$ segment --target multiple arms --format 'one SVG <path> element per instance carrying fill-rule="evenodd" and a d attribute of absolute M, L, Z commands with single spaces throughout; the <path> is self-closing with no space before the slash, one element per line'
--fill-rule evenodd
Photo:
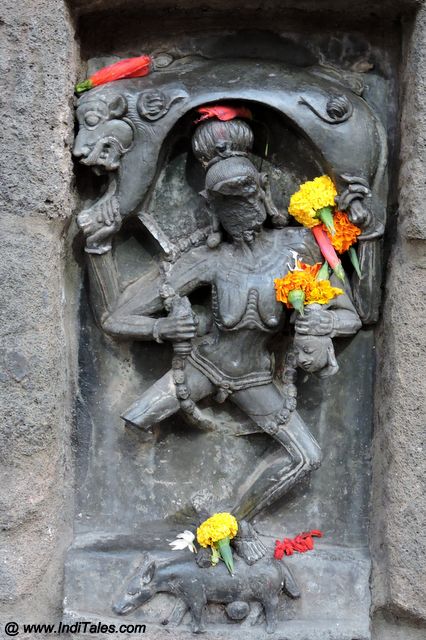
<path fill-rule="evenodd" d="M 110 249 L 111 245 L 111 236 L 120 229 L 121 220 L 118 213 L 114 214 L 111 220 L 94 234 L 84 224 L 86 212 L 82 212 L 77 220 L 86 236 L 86 250 L 88 257 L 92 302 L 98 321 L 104 331 L 112 335 L 143 340 L 189 340 L 196 335 L 196 321 L 192 314 L 184 317 L 157 317 L 164 309 L 160 292 L 164 279 L 158 265 L 123 290 L 120 289 L 116 265 Z M 184 255 L 172 266 L 167 276 L 167 282 L 178 294 L 185 295 L 209 281 L 209 273 L 211 269 L 211 251 L 205 247 L 199 247 Z M 101 231 L 102 238 L 97 237 Z M 99 250 L 100 245 L 105 249 Z"/>

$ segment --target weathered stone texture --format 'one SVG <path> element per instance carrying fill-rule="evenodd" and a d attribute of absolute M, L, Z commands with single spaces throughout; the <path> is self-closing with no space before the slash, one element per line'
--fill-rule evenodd
<path fill-rule="evenodd" d="M 426 195 L 426 84 L 426 11 L 424 7 L 418 14 L 414 22 L 406 25 L 404 60 L 404 68 L 402 80 L 403 101 L 400 187 L 400 213 L 401 235 L 407 238 L 413 238 L 426 239 L 425 209 Z"/>
<path fill-rule="evenodd" d="M 22 216 L 42 214 L 48 218 L 66 217 L 70 210 L 70 183 L 72 171 L 68 147 L 72 139 L 73 123 L 72 97 L 75 72 L 74 31 L 67 12 L 64 0 L 38 0 L 34 2 L 3 0 L 0 7 L 0 114 L 2 125 L 2 153 L 0 173 L 0 205 L 2 213 L 8 212 Z"/>
<path fill-rule="evenodd" d="M 69 437 L 71 372 L 66 364 L 68 357 L 64 326 L 63 284 L 61 280 L 62 264 L 60 229 L 58 224 L 47 224 L 33 218 L 27 221 L 5 214 L 0 219 L 0 232 L 2 239 L 2 259 L 0 265 L 0 277 L 3 284 L 0 311 L 1 342 L 0 355 L 0 411 L 2 418 L 0 437 L 0 484 L 2 488 L 0 504 L 0 527 L 3 533 L 0 551 L 0 603 L 23 607 L 28 597 L 28 604 L 33 610 L 37 601 L 37 617 L 47 610 L 51 614 L 52 585 L 56 585 L 56 607 L 60 605 L 62 570 L 60 563 L 61 552 L 68 539 L 70 502 L 67 487 L 70 477 L 70 465 L 67 442 Z"/>
<path fill-rule="evenodd" d="M 64 245 L 65 227 L 73 209 L 71 184 L 72 170 L 69 148 L 73 130 L 72 90 L 76 64 L 73 27 L 64 2 L 60 0 L 38 0 L 34 3 L 5 0 L 0 7 L 0 112 L 2 124 L 2 144 L 0 178 L 0 404 L 0 531 L 0 620 L 51 620 L 60 612 L 63 552 L 70 538 L 70 493 L 71 465 L 69 447 L 74 374 L 71 343 L 73 339 L 70 304 L 66 299 Z"/>
<path fill-rule="evenodd" d="M 244 10 L 258 11 L 260 13 L 277 10 L 294 12 L 295 7 L 300 11 L 316 13 L 321 12 L 328 13 L 332 12 L 341 13 L 343 8 L 345 14 L 358 18 L 364 14 L 368 15 L 373 12 L 382 12 L 388 15 L 400 14 L 402 11 L 417 8 L 424 0 L 361 0 L 356 3 L 348 3 L 341 0 L 299 0 L 297 3 L 293 0 L 246 0 L 243 5 L 234 3 L 238 6 L 244 6 Z M 210 11 L 224 12 L 229 10 L 229 4 L 221 0 L 210 0 L 200 5 L 199 0 L 146 0 L 142 3 L 138 0 L 70 0 L 70 4 L 77 12 L 82 13 L 110 10 L 120 10 L 130 8 L 145 8 L 156 9 L 161 6 L 169 11 L 194 9 L 201 12 Z"/>
<path fill-rule="evenodd" d="M 388 264 L 386 296 L 379 333 L 376 405 L 376 438 L 374 463 L 372 540 L 375 568 L 373 575 L 373 592 L 375 607 L 400 617 L 426 625 L 426 539 L 423 532 L 426 519 L 425 486 L 426 469 L 425 446 L 426 386 L 425 381 L 426 359 L 426 338 L 424 321 L 426 314 L 426 259 L 424 202 L 426 194 L 425 144 L 426 138 L 426 68 L 425 64 L 426 14 L 424 8 L 418 15 L 407 45 L 403 100 L 399 219 L 396 241 Z M 388 638 L 389 627 L 382 623 L 377 638 Z"/>
<path fill-rule="evenodd" d="M 0 548 L 0 618 L 52 622 L 60 613 L 63 571 L 63 552 L 71 538 L 70 460 L 69 445 L 74 372 L 72 340 L 75 329 L 64 275 L 63 233 L 73 208 L 71 183 L 72 169 L 69 146 L 72 136 L 72 95 L 77 66 L 73 27 L 64 0 L 2 0 L 0 7 L 0 111 L 1 118 L 0 199 L 1 276 L 0 325 L 1 463 Z M 403 62 L 403 105 L 400 189 L 400 220 L 397 238 L 389 263 L 385 305 L 379 333 L 377 380 L 372 545 L 374 558 L 373 595 L 375 609 L 408 619 L 408 624 L 377 616 L 374 627 L 377 640 L 421 638 L 426 624 L 426 538 L 422 529 L 426 520 L 425 491 L 425 315 L 425 297 L 426 106 L 426 9 L 420 11 L 413 25 L 407 23 Z M 71 0 L 70 5 L 83 11 L 128 4 L 122 0 Z M 395 15 L 425 3 L 389 1 L 374 4 Z M 374 3 L 366 2 L 350 5 L 359 15 L 372 9 Z M 338 1 L 320 4 L 337 9 Z M 192 0 L 181 4 L 197 6 Z M 261 3 L 249 3 L 253 10 Z"/>

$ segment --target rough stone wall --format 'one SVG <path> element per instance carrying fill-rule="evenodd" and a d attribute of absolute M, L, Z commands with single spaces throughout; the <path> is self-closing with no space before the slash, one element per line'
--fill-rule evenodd
<path fill-rule="evenodd" d="M 58 616 L 61 602 L 62 558 L 71 536 L 70 445 L 71 403 L 74 392 L 73 338 L 72 303 L 66 296 L 64 235 L 73 207 L 71 187 L 72 169 L 70 151 L 73 129 L 72 99 L 76 60 L 73 25 L 63 0 L 3 0 L 0 6 L 0 117 L 1 124 L 0 215 L 0 535 L 0 635 L 3 620 L 51 620 Z"/>
<path fill-rule="evenodd" d="M 388 264 L 385 302 L 378 334 L 378 360 L 376 384 L 376 414 L 373 489 L 372 547 L 374 563 L 373 582 L 373 600 L 377 615 L 376 628 L 377 638 L 426 638 L 426 537 L 423 532 L 426 519 L 425 481 L 426 475 L 425 437 L 426 433 L 426 219 L 425 211 L 426 193 L 426 9 L 424 5 L 414 20 L 406 23 L 402 73 L 401 163 L 399 185 L 399 215 L 394 243 Z"/>
<path fill-rule="evenodd" d="M 64 551 L 72 537 L 72 469 L 70 438 L 75 376 L 75 283 L 64 239 L 73 208 L 70 144 L 72 135 L 72 96 L 77 64 L 74 26 L 64 0 L 1 0 L 0 15 L 0 103 L 2 149 L 0 163 L 0 271 L 1 275 L 0 324 L 0 461 L 0 625 L 5 620 L 54 622 L 60 615 Z M 426 9 L 421 1 L 394 2 L 388 1 L 379 4 L 393 14 L 421 5 L 415 21 L 407 21 L 403 54 L 402 133 L 399 222 L 389 263 L 383 320 L 379 328 L 372 534 L 374 627 L 376 640 L 423 639 L 426 633 L 426 538 L 421 527 L 426 520 L 424 435 L 425 429 L 425 298 L 426 102 Z M 74 0 L 71 5 L 93 9 L 105 8 L 113 0 Z M 352 5 L 358 13 L 371 10 L 371 2 Z M 312 11 L 314 2 L 304 3 Z M 320 0 L 324 11 L 327 1 Z"/>

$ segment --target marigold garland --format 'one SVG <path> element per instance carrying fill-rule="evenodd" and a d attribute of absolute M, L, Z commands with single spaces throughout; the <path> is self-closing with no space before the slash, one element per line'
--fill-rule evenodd
<path fill-rule="evenodd" d="M 357 238 L 361 233 L 361 229 L 360 229 L 350 221 L 346 213 L 338 211 L 334 212 L 334 221 L 335 233 L 334 235 L 329 232 L 325 225 L 322 225 L 323 229 L 327 234 L 334 248 L 340 253 L 344 253 L 356 242 Z"/>
<path fill-rule="evenodd" d="M 283 278 L 278 278 L 274 280 L 274 284 L 276 293 L 276 299 L 280 302 L 284 303 L 289 308 L 294 307 L 289 300 L 289 293 L 296 290 L 301 290 L 304 294 L 304 305 L 316 303 L 321 304 L 326 304 L 335 297 L 342 294 L 343 290 L 332 286 L 329 280 L 317 280 L 317 275 L 321 268 L 321 262 L 311 266 L 298 261 L 296 270 L 291 271 Z"/>
<path fill-rule="evenodd" d="M 236 518 L 229 513 L 224 512 L 215 514 L 202 523 L 197 530 L 197 542 L 203 547 L 213 546 L 215 543 L 227 538 L 231 539 L 235 537 L 238 531 L 238 524 Z"/>
<path fill-rule="evenodd" d="M 334 207 L 337 194 L 336 188 L 329 176 L 323 175 L 301 185 L 298 191 L 291 196 L 289 208 L 289 213 L 300 223 L 306 227 L 311 228 L 322 223 L 317 214 L 317 212 L 327 207 Z"/>

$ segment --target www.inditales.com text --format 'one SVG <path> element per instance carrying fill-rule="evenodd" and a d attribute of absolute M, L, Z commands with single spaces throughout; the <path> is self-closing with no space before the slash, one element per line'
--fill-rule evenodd
<path fill-rule="evenodd" d="M 36 634 L 52 634 L 56 635 L 65 634 L 89 634 L 93 635 L 102 633 L 107 634 L 146 634 L 146 625 L 135 623 L 111 624 L 107 624 L 100 622 L 80 621 L 71 623 L 71 624 L 60 622 L 56 624 L 34 623 L 18 623 L 14 621 L 10 621 L 4 625 L 4 631 L 7 636 L 12 637 L 17 637 L 20 633 L 25 634 L 29 633 Z"/>

